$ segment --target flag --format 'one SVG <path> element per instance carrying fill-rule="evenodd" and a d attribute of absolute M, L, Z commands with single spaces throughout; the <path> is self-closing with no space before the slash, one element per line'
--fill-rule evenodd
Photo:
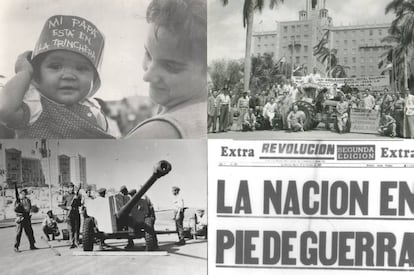
<path fill-rule="evenodd" d="M 330 29 L 326 30 L 324 34 L 322 35 L 321 39 L 316 46 L 313 47 L 314 53 L 314 55 L 317 55 L 328 42 L 329 40 Z"/>

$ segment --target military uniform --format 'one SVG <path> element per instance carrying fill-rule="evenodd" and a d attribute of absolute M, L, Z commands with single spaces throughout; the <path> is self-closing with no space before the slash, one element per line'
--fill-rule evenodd
<path fill-rule="evenodd" d="M 28 238 L 30 245 L 30 249 L 36 249 L 35 245 L 35 241 L 32 227 L 31 222 L 31 218 L 30 214 L 31 208 L 31 202 L 29 198 L 22 198 L 21 200 L 20 198 L 20 203 L 16 202 L 15 201 L 16 221 L 16 236 L 15 243 L 14 248 L 15 246 L 15 251 L 19 251 L 19 248 L 22 232 L 24 228 L 25 233 Z M 16 209 L 19 208 L 19 210 Z"/>

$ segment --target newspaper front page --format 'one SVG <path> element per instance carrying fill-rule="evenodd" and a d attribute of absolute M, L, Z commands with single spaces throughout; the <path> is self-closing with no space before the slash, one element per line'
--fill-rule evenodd
<path fill-rule="evenodd" d="M 209 235 L 208 265 L 210 274 L 299 274 L 303 272 L 310 274 L 396 274 L 406 271 L 414 271 L 414 181 L 412 175 L 414 164 L 413 142 L 400 140 L 386 141 L 291 141 L 278 140 L 261 141 L 209 140 L 209 177 L 208 181 Z"/>

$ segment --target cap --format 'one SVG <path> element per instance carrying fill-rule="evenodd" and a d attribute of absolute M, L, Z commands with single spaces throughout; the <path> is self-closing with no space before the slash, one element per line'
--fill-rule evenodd
<path fill-rule="evenodd" d="M 120 188 L 120 192 L 128 189 L 127 188 L 125 185 L 124 185 L 123 184 Z"/>
<path fill-rule="evenodd" d="M 87 58 L 92 64 L 95 70 L 95 77 L 92 89 L 88 96 L 92 96 L 97 91 L 100 86 L 101 82 L 98 72 L 101 63 L 104 47 L 104 36 L 93 23 L 83 18 L 75 16 L 60 15 L 56 15 L 48 18 L 42 30 L 39 38 L 35 46 L 32 56 L 32 60 L 35 61 L 38 56 L 44 53 L 56 50 L 68 50 L 79 54 Z"/>
<path fill-rule="evenodd" d="M 21 190 L 20 193 L 21 193 L 25 192 L 23 193 L 28 194 L 28 190 L 25 188 Z"/>
<path fill-rule="evenodd" d="M 49 210 L 45 213 L 49 214 L 53 214 L 52 210 Z"/>
<path fill-rule="evenodd" d="M 132 196 L 136 194 L 137 192 L 137 190 L 136 189 L 133 189 L 129 190 L 128 194 Z"/>
<path fill-rule="evenodd" d="M 100 194 L 104 194 L 106 192 L 106 188 L 100 188 L 96 191 Z"/>
<path fill-rule="evenodd" d="M 178 190 L 176 191 L 180 191 L 180 188 L 176 186 L 173 186 L 172 189 L 173 191 Z"/>
<path fill-rule="evenodd" d="M 74 185 L 71 181 L 68 185 L 68 187 L 74 187 Z"/>

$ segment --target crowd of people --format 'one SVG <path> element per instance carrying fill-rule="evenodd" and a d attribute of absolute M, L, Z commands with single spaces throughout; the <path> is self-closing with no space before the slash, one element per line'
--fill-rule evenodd
<path fill-rule="evenodd" d="M 208 100 L 208 133 L 232 131 L 279 130 L 305 131 L 304 122 L 306 115 L 297 107 L 297 102 L 303 101 L 313 105 L 319 117 L 313 119 L 325 122 L 326 129 L 331 129 L 330 121 L 320 118 L 328 116 L 328 112 L 333 112 L 335 117 L 334 128 L 340 133 L 350 132 L 350 113 L 352 109 L 376 110 L 379 118 L 378 134 L 395 137 L 414 138 L 414 127 L 413 123 L 414 113 L 414 96 L 412 91 L 406 88 L 403 92 L 393 91 L 387 88 L 380 90 L 372 90 L 367 88 L 362 90 L 349 86 L 346 82 L 340 86 L 335 82 L 329 87 L 319 87 L 314 85 L 309 87 L 305 84 L 299 85 L 293 81 L 288 80 L 284 83 L 278 83 L 267 89 L 253 92 L 249 91 L 236 94 L 231 90 L 226 88 L 209 91 Z M 329 101 L 334 108 L 328 109 L 325 103 Z"/>

